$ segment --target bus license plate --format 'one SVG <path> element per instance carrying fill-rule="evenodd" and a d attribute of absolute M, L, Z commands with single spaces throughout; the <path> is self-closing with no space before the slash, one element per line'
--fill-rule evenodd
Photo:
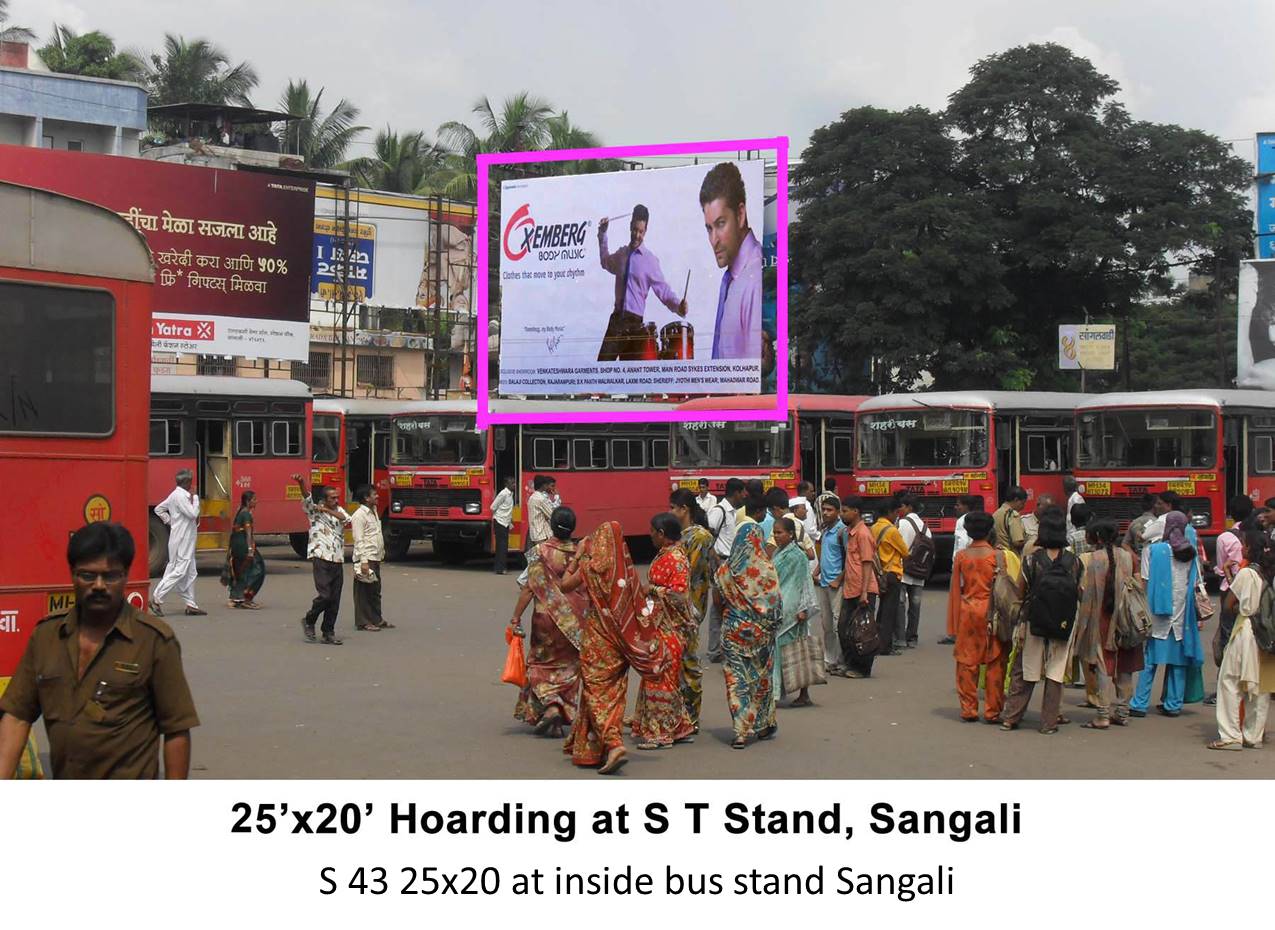
<path fill-rule="evenodd" d="M 294 483 L 286 486 L 285 491 L 285 499 L 291 501 L 297 501 L 301 500 L 302 494 L 301 489 Z"/>
<path fill-rule="evenodd" d="M 888 495 L 891 493 L 890 482 L 882 480 L 866 481 L 867 494 L 872 495 Z"/>
<path fill-rule="evenodd" d="M 1084 494 L 1099 496 L 1110 496 L 1112 492 L 1111 481 L 1086 481 Z"/>
<path fill-rule="evenodd" d="M 410 487 L 412 484 L 412 475 L 408 474 L 398 474 L 393 476 L 393 482 L 395 486 L 402 487 Z"/>
<path fill-rule="evenodd" d="M 1180 495 L 1190 496 L 1195 494 L 1195 482 L 1190 480 L 1166 481 L 1166 489 Z"/>
<path fill-rule="evenodd" d="M 470 480 L 468 475 L 453 475 L 449 477 L 449 486 L 454 487 L 467 488 L 470 484 Z"/>
<path fill-rule="evenodd" d="M 679 488 L 684 490 L 697 491 L 699 484 L 699 479 L 681 479 L 678 483 Z"/>
<path fill-rule="evenodd" d="M 968 480 L 944 480 L 941 484 L 943 495 L 961 495 L 968 494 L 970 484 Z"/>

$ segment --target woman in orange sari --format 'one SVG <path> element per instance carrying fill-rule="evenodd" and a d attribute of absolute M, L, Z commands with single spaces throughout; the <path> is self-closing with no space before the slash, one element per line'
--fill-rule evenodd
<path fill-rule="evenodd" d="M 580 766 L 600 766 L 600 774 L 612 774 L 627 761 L 622 731 L 627 689 L 627 677 L 630 666 L 645 679 L 658 680 L 675 663 L 649 616 L 641 616 L 644 605 L 640 584 L 618 522 L 603 523 L 583 544 L 579 562 L 590 604 L 582 636 L 580 654 L 582 693 L 579 714 L 563 751 L 571 753 L 573 763 Z"/>
<path fill-rule="evenodd" d="M 688 641 L 697 627 L 689 599 L 690 565 L 686 551 L 681 542 L 681 524 L 672 513 L 663 513 L 651 518 L 651 539 L 658 552 L 648 571 L 649 587 L 645 588 L 646 602 L 641 611 L 649 616 L 673 661 L 659 680 L 645 679 L 641 681 L 632 727 L 639 749 L 648 750 L 668 748 L 676 742 L 691 742 L 694 738 L 694 726 L 687 711 L 681 687 L 682 657 Z"/>
<path fill-rule="evenodd" d="M 532 725 L 536 734 L 561 737 L 563 726 L 572 724 L 579 695 L 579 657 L 582 623 L 588 604 L 579 576 L 567 570 L 576 555 L 576 546 L 571 537 L 576 525 L 576 516 L 569 507 L 557 507 L 550 516 L 551 538 L 537 545 L 534 558 L 529 560 L 527 585 L 523 589 L 515 606 L 511 622 L 515 633 L 521 634 L 521 617 L 529 602 L 534 601 L 531 634 L 527 659 L 527 683 L 520 693 L 514 712 L 515 717 Z"/>

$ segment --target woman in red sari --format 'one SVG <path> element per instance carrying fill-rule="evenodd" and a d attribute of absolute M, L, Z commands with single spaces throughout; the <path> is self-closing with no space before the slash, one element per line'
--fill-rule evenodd
<path fill-rule="evenodd" d="M 515 633 L 521 634 L 521 616 L 533 598 L 535 603 L 527 662 L 527 683 L 520 693 L 515 709 L 515 717 L 532 725 L 536 734 L 561 737 L 563 726 L 572 724 L 579 696 L 579 655 L 582 636 L 582 622 L 589 604 L 579 574 L 570 572 L 567 567 L 576 558 L 576 545 L 571 539 L 577 517 L 569 507 L 557 507 L 550 516 L 551 538 L 536 546 L 528 566 L 528 582 L 519 596 L 511 622 Z"/>
<path fill-rule="evenodd" d="M 563 751 L 571 753 L 574 764 L 582 766 L 600 766 L 600 774 L 612 774 L 627 761 L 622 732 L 629 667 L 645 679 L 659 680 L 670 666 L 677 667 L 649 616 L 641 616 L 644 605 L 640 584 L 618 522 L 602 524 L 583 545 L 579 561 L 590 605 L 581 641 L 580 658 L 582 693 L 579 715 Z"/>
<path fill-rule="evenodd" d="M 641 609 L 655 626 L 672 660 L 667 670 L 659 679 L 642 679 L 632 726 L 639 749 L 650 750 L 667 748 L 677 742 L 691 742 L 694 738 L 694 725 L 687 712 L 681 686 L 682 657 L 689 637 L 696 629 L 688 593 L 690 570 L 688 555 L 681 542 L 681 524 L 671 512 L 652 517 L 650 536 L 658 552 L 648 571 L 649 586 L 645 589 L 646 603 Z"/>

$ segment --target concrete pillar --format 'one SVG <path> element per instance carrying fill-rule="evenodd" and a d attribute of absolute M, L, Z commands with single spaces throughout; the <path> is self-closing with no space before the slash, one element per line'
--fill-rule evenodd
<path fill-rule="evenodd" d="M 116 124 L 113 128 L 113 133 L 110 154 L 117 155 L 123 154 L 123 127 Z"/>
<path fill-rule="evenodd" d="M 43 119 L 39 116 L 35 116 L 32 120 L 28 128 L 28 134 L 24 144 L 30 147 L 42 147 L 43 143 Z"/>

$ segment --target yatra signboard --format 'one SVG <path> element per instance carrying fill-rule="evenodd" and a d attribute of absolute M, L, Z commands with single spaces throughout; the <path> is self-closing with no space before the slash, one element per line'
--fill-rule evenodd
<path fill-rule="evenodd" d="M 232 355 L 302 360 L 308 358 L 308 326 L 314 198 L 314 182 L 286 175 L 165 164 L 144 159 L 0 145 L 0 179 L 48 189 L 103 205 L 115 211 L 146 236 L 156 267 L 152 343 L 154 351 Z"/>
<path fill-rule="evenodd" d="M 501 303 L 500 390 L 503 394 L 562 395 L 589 393 L 628 394 L 759 393 L 762 367 L 764 165 L 761 160 L 711 162 L 694 166 L 507 181 L 502 183 L 499 243 Z"/>

